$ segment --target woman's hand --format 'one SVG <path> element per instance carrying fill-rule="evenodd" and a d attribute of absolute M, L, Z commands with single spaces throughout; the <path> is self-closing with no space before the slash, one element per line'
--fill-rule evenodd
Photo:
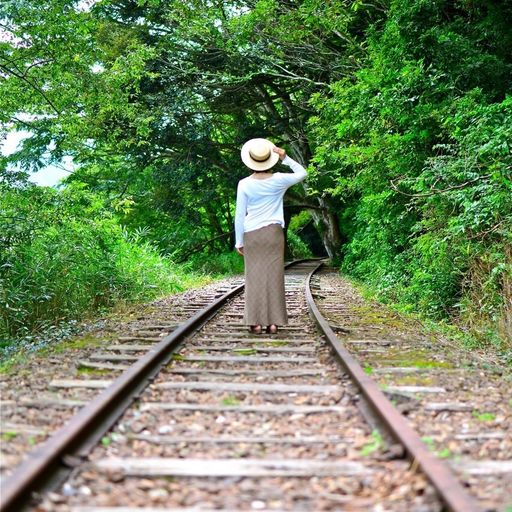
<path fill-rule="evenodd" d="M 286 156 L 286 151 L 283 149 L 276 146 L 273 147 L 273 152 L 275 152 L 279 154 L 280 161 L 281 160 L 283 160 Z"/>
<path fill-rule="evenodd" d="M 237 248 L 239 247 L 235 248 L 238 254 L 242 256 L 243 258 L 244 254 L 243 247 L 241 247 Z"/>

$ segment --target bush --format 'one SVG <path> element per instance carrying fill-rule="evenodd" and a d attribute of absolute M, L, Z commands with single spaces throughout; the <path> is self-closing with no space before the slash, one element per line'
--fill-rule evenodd
<path fill-rule="evenodd" d="M 243 273 L 244 271 L 244 263 L 243 258 L 235 251 L 218 254 L 210 254 L 202 253 L 192 256 L 187 263 L 187 268 L 193 269 L 196 271 L 209 274 L 217 277 Z"/>
<path fill-rule="evenodd" d="M 120 301 L 148 300 L 158 295 L 182 290 L 190 281 L 183 270 L 161 256 L 147 243 L 141 245 L 130 239 L 109 212 L 105 211 L 99 198 L 85 191 L 69 189 L 58 191 L 31 186 L 17 189 L 4 187 L 0 191 L 0 233 L 0 335 L 4 338 L 26 335 L 70 319 L 77 319 Z"/>
<path fill-rule="evenodd" d="M 445 317 L 464 324 L 477 332 L 498 332 L 511 343 L 511 309 L 510 302 L 512 223 L 512 151 L 512 99 L 509 88 L 512 78 L 512 38 L 504 20 L 512 11 L 504 2 L 477 5 L 463 3 L 451 8 L 443 1 L 393 0 L 382 22 L 374 25 L 367 35 L 367 53 L 362 66 L 354 75 L 331 85 L 329 96 L 319 94 L 312 99 L 319 114 L 310 119 L 309 127 L 317 144 L 314 157 L 319 171 L 315 176 L 317 190 L 331 189 L 339 202 L 343 245 L 343 270 L 372 284 L 385 298 L 413 306 L 414 310 L 438 318 Z"/>
<path fill-rule="evenodd" d="M 294 232 L 288 229 L 287 236 L 287 249 L 292 259 L 300 259 L 307 258 L 312 256 L 311 251 L 302 239 Z"/>

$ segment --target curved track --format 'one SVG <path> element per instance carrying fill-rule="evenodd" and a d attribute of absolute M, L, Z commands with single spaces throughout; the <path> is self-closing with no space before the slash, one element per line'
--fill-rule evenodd
<path fill-rule="evenodd" d="M 53 386 L 85 392 L 106 388 L 14 471 L 2 487 L 2 512 L 20 511 L 33 492 L 57 488 L 60 482 L 72 475 L 58 493 L 44 494 L 40 510 L 83 512 L 150 510 L 149 505 L 175 510 L 291 510 L 369 510 L 381 504 L 385 510 L 447 510 L 468 512 L 480 510 L 445 465 L 429 453 L 422 442 L 353 358 L 345 351 L 315 305 L 309 284 L 319 262 L 309 261 L 292 264 L 286 275 L 287 299 L 291 324 L 275 335 L 249 335 L 241 323 L 243 303 L 240 286 L 222 295 L 163 338 L 156 335 L 158 329 L 121 340 L 82 364 L 113 370 L 112 379 L 53 382 Z M 378 418 L 380 434 L 370 427 L 361 413 L 362 399 Z M 309 310 L 330 346 L 319 335 L 308 314 Z M 348 373 L 343 374 L 331 355 L 332 349 Z M 392 439 L 387 450 L 381 450 L 382 436 Z"/>

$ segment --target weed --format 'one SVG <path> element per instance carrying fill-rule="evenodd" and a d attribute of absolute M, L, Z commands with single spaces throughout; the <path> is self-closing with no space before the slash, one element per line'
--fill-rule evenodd
<path fill-rule="evenodd" d="M 416 375 L 404 375 L 397 377 L 393 376 L 393 380 L 396 384 L 401 385 L 409 385 L 428 386 L 433 384 L 434 380 L 431 376 L 425 375 Z"/>
<path fill-rule="evenodd" d="M 425 436 L 421 438 L 422 442 L 427 446 L 428 450 L 432 452 L 436 452 L 436 456 L 440 458 L 447 458 L 451 456 L 452 454 L 449 448 L 446 447 L 436 451 L 436 442 L 435 441 L 432 437 L 429 436 Z"/>
<path fill-rule="evenodd" d="M 103 335 L 100 339 L 96 336 L 89 334 L 81 336 L 62 341 L 62 342 L 57 345 L 54 350 L 60 352 L 70 349 L 75 350 L 79 350 L 90 347 L 95 347 L 99 346 L 109 340 Z"/>
<path fill-rule="evenodd" d="M 452 454 L 449 448 L 444 448 L 442 449 L 436 453 L 437 457 L 442 458 L 449 458 Z"/>
<path fill-rule="evenodd" d="M 7 442 L 17 437 L 18 433 L 15 431 L 6 431 L 1 434 L 2 440 L 7 441 Z"/>
<path fill-rule="evenodd" d="M 425 436 L 420 439 L 426 444 L 426 445 L 430 451 L 433 451 L 435 448 L 435 442 L 433 438 L 429 436 Z"/>
<path fill-rule="evenodd" d="M 257 351 L 253 348 L 242 348 L 238 349 L 234 349 L 233 351 L 239 355 L 246 355 L 244 356 L 256 355 L 257 353 Z"/>
<path fill-rule="evenodd" d="M 484 422 L 490 421 L 494 421 L 496 417 L 496 415 L 492 413 L 488 412 L 479 412 L 475 410 L 475 411 L 472 412 L 472 416 L 478 420 Z"/>
<path fill-rule="evenodd" d="M 0 210 L 11 213 L 0 218 L 0 231 L 9 244 L 0 247 L 2 296 L 9 298 L 0 302 L 0 356 L 7 358 L 20 351 L 31 353 L 51 346 L 56 353 L 71 348 L 81 349 L 89 340 L 80 338 L 56 347 L 56 342 L 76 334 L 80 329 L 78 322 L 105 314 L 113 309 L 193 288 L 212 281 L 211 277 L 186 265 L 179 265 L 164 256 L 138 233 L 130 233 L 122 227 L 114 216 L 109 214 L 101 197 L 84 190 L 68 188 L 63 192 L 45 187 L 2 187 L 0 198 Z M 229 257 L 240 266 L 244 261 L 234 254 Z M 8 364 L 0 370 L 5 371 L 12 365 Z M 14 224 L 10 218 L 22 219 Z"/>
<path fill-rule="evenodd" d="M 365 444 L 361 450 L 361 456 L 368 456 L 377 451 L 383 448 L 384 444 L 381 434 L 377 430 L 373 430 L 371 436 L 372 439 Z"/>
<path fill-rule="evenodd" d="M 77 369 L 77 373 L 80 375 L 101 376 L 105 375 L 110 373 L 110 371 L 106 369 L 102 369 L 92 368 L 85 366 L 79 366 Z"/>
<path fill-rule="evenodd" d="M 240 404 L 239 400 L 236 397 L 232 396 L 227 396 L 221 400 L 221 404 L 225 406 L 236 406 Z"/>

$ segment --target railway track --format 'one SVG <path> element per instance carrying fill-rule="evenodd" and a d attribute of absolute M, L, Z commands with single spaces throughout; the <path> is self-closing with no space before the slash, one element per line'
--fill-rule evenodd
<path fill-rule="evenodd" d="M 432 452 L 445 459 L 464 486 L 479 502 L 481 508 L 490 511 L 512 511 L 512 376 L 506 365 L 482 357 L 478 350 L 463 350 L 441 337 L 425 336 L 415 323 L 406 326 L 400 317 L 375 304 L 364 301 L 349 282 L 341 278 L 335 269 L 324 268 L 313 277 L 313 285 L 319 292 L 315 300 L 323 315 L 333 327 L 340 326 L 338 335 L 349 352 L 387 395 Z M 344 297 L 345 301 L 341 304 L 338 297 Z"/>
<path fill-rule="evenodd" d="M 58 403 L 72 419 L 3 481 L 1 512 L 23 509 L 81 512 L 133 512 L 203 510 L 360 510 L 433 511 L 445 509 L 468 512 L 481 509 L 450 471 L 428 449 L 350 355 L 342 351 L 327 322 L 318 315 L 316 321 L 326 332 L 320 336 L 308 310 L 315 310 L 313 293 L 325 316 L 334 316 L 331 325 L 339 321 L 347 307 L 334 300 L 335 291 L 322 275 L 310 278 L 317 261 L 294 264 L 285 274 L 290 324 L 276 335 L 250 335 L 242 324 L 243 299 L 235 282 L 229 289 L 213 290 L 191 304 L 184 303 L 179 310 L 160 308 L 160 318 L 116 339 L 78 361 L 79 366 L 94 371 L 80 379 L 54 379 L 50 385 L 59 392 Z M 332 356 L 333 347 L 345 368 L 345 373 Z M 39 492 L 37 501 L 27 501 L 33 491 Z M 304 293 L 309 279 L 313 279 L 311 290 Z M 193 322 L 185 321 L 192 314 Z"/>

